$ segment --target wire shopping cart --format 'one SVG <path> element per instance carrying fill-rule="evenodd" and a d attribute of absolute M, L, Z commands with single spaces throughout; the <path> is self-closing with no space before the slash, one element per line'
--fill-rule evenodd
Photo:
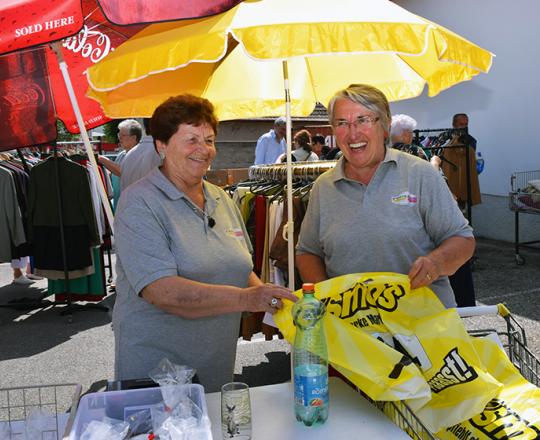
<path fill-rule="evenodd" d="M 5 388 L 0 390 L 0 439 L 5 440 L 15 440 L 32 438 L 32 440 L 60 440 L 64 439 L 65 432 L 69 432 L 72 425 L 82 388 L 80 384 L 55 384 L 36 386 Z M 26 431 L 29 426 L 29 419 L 37 416 L 39 414 L 45 416 L 39 422 L 39 428 L 28 436 Z"/>
<path fill-rule="evenodd" d="M 515 213 L 514 223 L 515 229 L 514 234 L 515 256 L 516 262 L 519 266 L 525 264 L 525 258 L 519 253 L 520 246 L 526 246 L 540 243 L 540 240 L 520 241 L 520 223 L 519 218 L 521 213 L 540 215 L 540 192 L 532 183 L 540 181 L 540 170 L 532 171 L 516 172 L 511 175 L 511 191 L 509 194 L 509 209 Z"/>
<path fill-rule="evenodd" d="M 457 308 L 460 318 L 467 318 L 481 316 L 498 316 L 504 319 L 506 330 L 502 331 L 493 329 L 472 330 L 468 332 L 473 336 L 484 336 L 495 333 L 500 340 L 509 358 L 513 364 L 520 372 L 524 378 L 533 384 L 540 387 L 540 360 L 528 349 L 526 336 L 524 328 L 517 322 L 505 305 L 500 304 L 496 305 Z M 362 394 L 368 399 L 398 426 L 414 440 L 437 440 L 436 436 L 425 427 L 419 419 L 404 401 L 387 402 L 373 401 L 363 393 Z"/>

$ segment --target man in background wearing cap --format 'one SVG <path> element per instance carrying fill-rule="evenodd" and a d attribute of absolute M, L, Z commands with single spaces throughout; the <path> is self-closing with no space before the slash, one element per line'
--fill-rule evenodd
<path fill-rule="evenodd" d="M 285 117 L 278 117 L 274 123 L 274 128 L 260 137 L 257 142 L 254 165 L 267 164 L 274 164 L 278 157 L 286 151 L 286 142 L 285 138 L 286 132 L 286 121 Z"/>

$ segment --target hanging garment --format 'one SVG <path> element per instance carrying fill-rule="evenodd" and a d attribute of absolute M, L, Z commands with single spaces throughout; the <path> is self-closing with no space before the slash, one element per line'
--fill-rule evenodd
<path fill-rule="evenodd" d="M 471 205 L 475 205 L 481 203 L 481 197 L 476 163 L 475 152 L 473 148 L 446 148 L 460 143 L 455 135 L 454 138 L 447 144 L 443 150 L 445 159 L 442 163 L 442 169 L 448 181 L 448 185 L 451 191 L 457 198 L 459 202 L 466 203 L 468 199 L 467 194 L 467 179 L 466 152 L 468 152 L 469 160 L 471 199 Z"/>
<path fill-rule="evenodd" d="M 281 223 L 271 247 L 269 256 L 276 261 L 275 266 L 285 271 L 288 269 L 288 247 L 287 242 L 283 237 L 283 230 L 288 220 L 288 213 L 286 201 L 283 210 L 283 215 Z M 294 244 L 296 245 L 301 224 L 305 214 L 305 207 L 303 201 L 298 197 L 293 197 L 293 219 L 295 227 L 294 230 Z"/>
<path fill-rule="evenodd" d="M 104 273 L 103 268 L 103 252 L 98 248 L 93 248 L 93 258 L 95 270 L 93 274 L 82 277 L 70 279 L 68 283 L 63 279 L 57 280 L 48 280 L 48 295 L 55 294 L 55 301 L 66 301 L 68 297 L 64 292 L 69 292 L 69 297 L 70 301 L 99 301 L 104 298 L 106 294 Z"/>
<path fill-rule="evenodd" d="M 0 258 L 0 262 L 8 262 L 12 260 L 12 246 L 16 246 L 25 242 L 26 240 L 22 217 L 16 194 L 14 179 L 11 172 L 4 168 L 0 167 Z"/>
<path fill-rule="evenodd" d="M 29 176 L 27 172 L 20 161 L 16 159 L 12 159 L 10 160 L 0 162 L 0 167 L 7 169 L 11 173 L 15 187 L 15 190 L 17 201 L 22 219 L 25 236 L 27 236 L 27 191 L 29 180 Z M 29 255 L 32 252 L 29 244 L 26 240 L 18 245 L 12 244 L 11 250 L 12 258 L 14 259 Z"/>
<path fill-rule="evenodd" d="M 265 196 L 259 195 L 255 199 L 255 236 L 254 247 L 255 251 L 254 270 L 259 276 L 261 274 L 262 268 L 264 248 L 264 239 L 266 231 L 266 200 Z"/>
<path fill-rule="evenodd" d="M 269 206 L 268 224 L 269 224 L 268 239 L 266 243 L 269 249 L 276 236 L 278 230 L 281 223 L 283 206 L 283 200 L 279 199 L 280 200 L 272 200 Z M 276 283 L 276 270 L 280 270 L 275 267 L 274 261 L 267 256 L 269 259 L 268 270 L 269 268 L 268 277 L 268 282 L 272 283 Z"/>
<path fill-rule="evenodd" d="M 29 197 L 29 238 L 33 246 L 37 274 L 52 279 L 64 279 L 64 259 L 71 277 L 87 275 L 95 272 L 92 262 L 91 247 L 99 245 L 100 241 L 91 196 L 88 173 L 85 168 L 63 157 L 52 157 L 33 167 L 30 174 Z M 62 205 L 61 217 L 63 226 L 65 249 L 61 245 L 60 217 L 58 200 L 60 197 Z M 59 196 L 57 192 L 56 177 L 59 179 Z"/>

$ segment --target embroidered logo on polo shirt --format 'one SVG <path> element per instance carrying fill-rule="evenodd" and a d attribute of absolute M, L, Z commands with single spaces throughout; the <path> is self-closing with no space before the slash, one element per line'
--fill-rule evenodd
<path fill-rule="evenodd" d="M 227 235 L 237 239 L 241 239 L 244 238 L 244 234 L 242 230 L 243 229 L 237 228 L 235 229 L 230 229 L 226 231 L 226 233 Z"/>
<path fill-rule="evenodd" d="M 407 191 L 406 191 L 396 196 L 393 196 L 391 200 L 393 201 L 391 202 L 398 205 L 409 206 L 413 206 L 417 204 L 417 196 Z"/>

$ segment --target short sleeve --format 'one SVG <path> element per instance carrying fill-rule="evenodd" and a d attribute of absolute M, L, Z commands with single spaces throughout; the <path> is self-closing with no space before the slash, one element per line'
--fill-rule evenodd
<path fill-rule="evenodd" d="M 299 237 L 296 249 L 296 255 L 309 254 L 314 254 L 324 259 L 324 254 L 320 239 L 320 196 L 319 187 L 316 182 L 311 192 L 306 212 L 300 228 Z"/>
<path fill-rule="evenodd" d="M 128 282 L 138 295 L 147 286 L 158 279 L 169 276 L 176 276 L 178 272 L 177 267 L 171 248 L 167 233 L 162 224 L 146 203 L 144 198 L 127 189 L 122 195 L 115 221 L 115 233 L 117 254 Z"/>

